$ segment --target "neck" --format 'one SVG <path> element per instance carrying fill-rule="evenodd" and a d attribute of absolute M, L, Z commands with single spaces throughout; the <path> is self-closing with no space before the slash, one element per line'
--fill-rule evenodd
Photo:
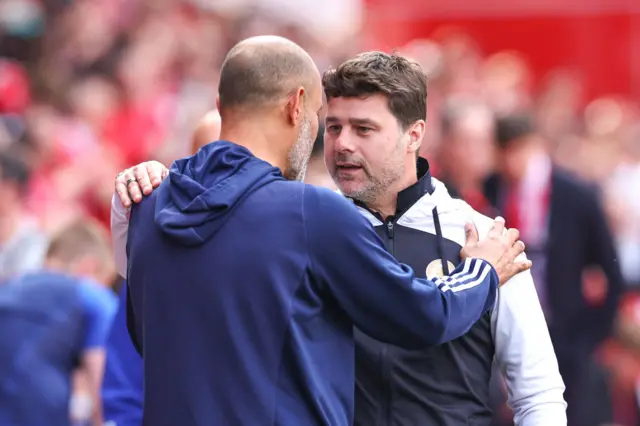
<path fill-rule="evenodd" d="M 282 129 L 278 130 L 274 129 L 273 120 L 266 115 L 262 118 L 252 116 L 251 118 L 235 119 L 235 117 L 224 118 L 219 139 L 229 141 L 242 146 L 250 150 L 253 155 L 278 168 L 284 173 L 288 164 L 288 150 L 282 145 Z"/>
<path fill-rule="evenodd" d="M 405 173 L 390 186 L 387 190 L 368 205 L 370 209 L 377 212 L 385 219 L 396 214 L 397 208 L 398 193 L 414 184 L 418 181 L 416 162 L 412 161 L 408 167 L 405 167 Z"/>

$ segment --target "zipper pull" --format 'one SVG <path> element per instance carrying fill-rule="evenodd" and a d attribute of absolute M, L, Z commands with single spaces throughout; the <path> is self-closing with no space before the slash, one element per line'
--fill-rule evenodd
<path fill-rule="evenodd" d="M 392 239 L 394 235 L 394 226 L 393 221 L 388 221 L 387 224 L 387 232 L 388 238 L 390 238 Z"/>

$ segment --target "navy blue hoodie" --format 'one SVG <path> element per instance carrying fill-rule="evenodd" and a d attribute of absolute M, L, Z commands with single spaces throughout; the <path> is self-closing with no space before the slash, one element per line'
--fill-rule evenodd
<path fill-rule="evenodd" d="M 168 177 L 154 193 L 132 209 L 128 243 L 131 314 L 130 331 L 144 358 L 144 424 L 156 426 L 351 425 L 353 420 L 354 374 L 353 325 L 379 340 L 411 349 L 436 344 L 462 336 L 494 303 L 498 278 L 492 267 L 482 260 L 468 259 L 450 277 L 434 282 L 415 278 L 412 269 L 395 261 L 374 231 L 349 200 L 327 189 L 285 180 L 279 170 L 252 155 L 247 149 L 223 140 L 204 146 L 195 156 L 174 162 Z"/>

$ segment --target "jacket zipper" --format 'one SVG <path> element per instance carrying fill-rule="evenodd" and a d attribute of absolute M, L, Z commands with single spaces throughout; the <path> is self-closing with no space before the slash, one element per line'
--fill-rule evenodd
<path fill-rule="evenodd" d="M 378 426 L 389 426 L 391 423 L 391 399 L 392 395 L 390 374 L 391 376 L 391 369 L 389 351 L 389 344 L 383 343 L 381 351 L 381 372 L 382 382 L 385 391 L 383 398 L 384 403 L 383 405 L 382 414 L 378 419 Z M 395 241 L 394 237 L 395 219 L 394 217 L 388 217 L 385 221 L 386 230 L 388 242 L 387 247 L 390 253 L 395 256 Z"/>

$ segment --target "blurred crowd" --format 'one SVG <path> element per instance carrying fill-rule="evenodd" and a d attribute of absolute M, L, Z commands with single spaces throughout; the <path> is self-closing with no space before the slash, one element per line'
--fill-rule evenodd
<path fill-rule="evenodd" d="M 251 6 L 224 12 L 192 2 L 169 0 L 82 0 L 0 0 L 0 279 L 39 266 L 47 244 L 47 236 L 77 218 L 90 216 L 108 226 L 114 176 L 122 169 L 152 158 L 169 165 L 173 160 L 189 154 L 191 135 L 198 121 L 215 105 L 218 71 L 226 51 L 240 39 L 257 34 L 279 34 L 296 41 L 311 53 L 321 70 L 361 50 L 356 38 L 329 43 L 302 25 L 296 25 Z M 507 145 L 501 142 L 496 119 L 526 112 L 526 135 L 534 134 L 554 163 L 587 181 L 600 194 L 609 229 L 613 232 L 618 264 L 625 287 L 613 327 L 596 339 L 597 347 L 586 355 L 593 370 L 596 396 L 606 391 L 611 401 L 603 418 L 625 418 L 626 412 L 637 411 L 636 393 L 640 386 L 640 300 L 633 294 L 640 283 L 640 110 L 634 100 L 619 96 L 585 99 L 580 78 L 567 69 L 551 70 L 543 81 L 534 81 L 524 52 L 505 51 L 488 56 L 462 31 L 442 28 L 427 40 L 415 40 L 398 51 L 417 60 L 429 74 L 427 133 L 422 145 L 422 155 L 429 159 L 434 174 L 477 209 L 493 215 L 484 184 L 494 173 L 502 176 L 524 164 L 516 156 L 506 157 Z M 601 305 L 612 290 L 606 268 L 596 263 L 584 271 L 579 295 L 589 307 Z M 324 167 L 320 138 L 306 179 L 313 184 L 334 186 Z M 514 128 L 506 138 L 522 136 Z M 505 411 L 497 404 L 498 418 Z"/>

